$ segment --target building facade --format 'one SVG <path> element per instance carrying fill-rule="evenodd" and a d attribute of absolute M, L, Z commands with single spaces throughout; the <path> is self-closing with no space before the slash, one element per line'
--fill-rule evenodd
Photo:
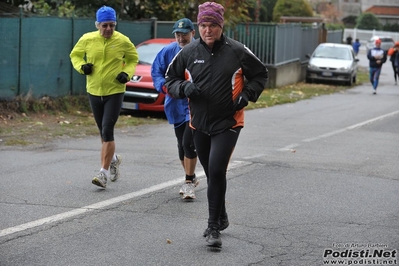
<path fill-rule="evenodd" d="M 358 16 L 363 13 L 367 12 L 372 13 L 378 18 L 381 24 L 392 24 L 399 23 L 399 0 L 336 0 L 337 7 L 340 12 L 341 20 L 349 16 Z"/>

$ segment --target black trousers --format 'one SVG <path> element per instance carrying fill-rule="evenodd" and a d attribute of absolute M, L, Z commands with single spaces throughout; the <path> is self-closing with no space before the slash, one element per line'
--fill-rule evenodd
<path fill-rule="evenodd" d="M 394 73 L 394 78 L 396 83 L 397 81 L 397 77 L 399 77 L 399 67 L 396 67 L 394 64 L 394 62 L 392 62 L 392 66 Z"/>
<path fill-rule="evenodd" d="M 240 132 L 241 128 L 233 128 L 235 129 L 230 129 L 216 135 L 210 135 L 194 130 L 193 135 L 199 161 L 203 167 L 207 178 L 208 187 L 207 191 L 209 216 L 208 221 L 208 227 L 219 228 L 219 219 L 221 215 L 224 215 L 225 211 L 225 197 L 227 185 L 226 176 L 227 169 L 232 153 L 236 145 Z"/>

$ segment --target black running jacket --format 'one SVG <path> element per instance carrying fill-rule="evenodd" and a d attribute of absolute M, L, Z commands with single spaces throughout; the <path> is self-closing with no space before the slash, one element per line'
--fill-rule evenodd
<path fill-rule="evenodd" d="M 165 85 L 169 93 L 172 97 L 179 98 L 185 97 L 182 93 L 184 86 L 187 82 L 193 82 L 196 86 L 200 88 L 200 96 L 196 99 L 189 99 L 190 117 L 190 125 L 193 129 L 198 130 L 211 135 L 219 133 L 231 128 L 244 126 L 244 109 L 234 111 L 233 105 L 236 98 L 244 91 L 248 97 L 249 101 L 256 102 L 262 92 L 265 88 L 268 77 L 268 71 L 264 64 L 244 45 L 239 42 L 227 37 L 223 34 L 220 41 L 215 42 L 212 52 L 208 47 L 200 38 L 185 46 L 176 56 L 170 64 L 166 73 L 166 81 Z"/>

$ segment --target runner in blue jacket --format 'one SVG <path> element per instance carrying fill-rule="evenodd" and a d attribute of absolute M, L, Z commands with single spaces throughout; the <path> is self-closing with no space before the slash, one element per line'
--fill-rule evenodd
<path fill-rule="evenodd" d="M 151 74 L 153 80 L 154 86 L 158 92 L 165 94 L 164 110 L 169 123 L 174 125 L 175 133 L 178 144 L 178 150 L 179 158 L 185 171 L 185 182 L 181 188 L 180 193 L 183 199 L 194 199 L 195 195 L 194 188 L 198 185 L 198 181 L 195 175 L 195 171 L 197 160 L 197 156 L 192 135 L 192 131 L 189 125 L 190 118 L 187 98 L 179 99 L 172 98 L 166 91 L 164 88 L 165 80 L 165 74 L 169 64 L 178 52 L 187 44 L 194 40 L 195 31 L 193 23 L 188 18 L 184 18 L 177 21 L 174 25 L 172 33 L 175 37 L 176 41 L 163 48 L 157 55 L 152 65 Z"/>

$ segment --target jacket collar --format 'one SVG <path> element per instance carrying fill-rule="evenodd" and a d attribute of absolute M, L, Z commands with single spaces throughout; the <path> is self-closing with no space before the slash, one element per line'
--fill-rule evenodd
<path fill-rule="evenodd" d="M 223 45 L 225 42 L 226 38 L 224 33 L 222 33 L 220 40 L 215 41 L 215 43 L 214 44 L 211 52 L 215 52 L 219 50 Z M 209 50 L 209 48 L 206 44 L 202 39 L 200 36 L 200 43 L 203 45 Z"/>

